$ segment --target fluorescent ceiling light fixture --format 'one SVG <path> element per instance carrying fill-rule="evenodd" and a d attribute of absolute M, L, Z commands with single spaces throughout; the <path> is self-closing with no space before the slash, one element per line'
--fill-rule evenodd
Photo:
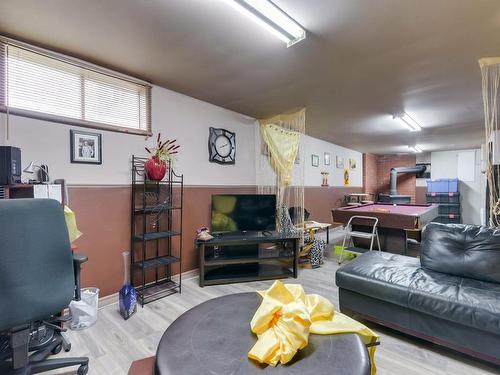
<path fill-rule="evenodd" d="M 419 153 L 423 152 L 422 148 L 420 146 L 416 145 L 414 146 L 408 146 L 412 152 L 413 151 L 415 153 Z"/>
<path fill-rule="evenodd" d="M 399 123 L 411 131 L 421 131 L 422 127 L 409 115 L 405 112 L 402 113 L 397 115 L 393 115 L 393 119 L 398 120 Z"/>
<path fill-rule="evenodd" d="M 268 0 L 223 0 L 251 19 L 269 31 L 285 43 L 289 47 L 306 38 L 306 31 L 295 21 L 272 2 Z"/>

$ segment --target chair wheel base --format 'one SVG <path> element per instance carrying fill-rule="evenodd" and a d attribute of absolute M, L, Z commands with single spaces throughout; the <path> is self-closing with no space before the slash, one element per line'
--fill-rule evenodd
<path fill-rule="evenodd" d="M 88 371 L 89 368 L 87 364 L 83 365 L 82 365 L 78 368 L 77 373 L 77 375 L 85 375 L 89 372 Z"/>

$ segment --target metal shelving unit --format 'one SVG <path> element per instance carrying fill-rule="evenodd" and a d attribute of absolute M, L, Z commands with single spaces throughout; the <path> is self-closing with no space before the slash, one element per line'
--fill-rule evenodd
<path fill-rule="evenodd" d="M 167 161 L 167 173 L 162 181 L 152 181 L 148 179 L 144 169 L 144 164 L 149 159 L 132 156 L 132 194 L 131 217 L 131 260 L 130 271 L 132 284 L 136 287 L 138 299 L 142 306 L 148 303 L 174 293 L 181 293 L 182 245 L 183 180 L 183 175 L 177 175 L 169 163 Z M 172 267 L 178 264 L 178 280 L 172 280 Z"/>

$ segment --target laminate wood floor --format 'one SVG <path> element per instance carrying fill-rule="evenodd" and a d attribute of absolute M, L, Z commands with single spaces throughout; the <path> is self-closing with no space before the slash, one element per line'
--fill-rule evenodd
<path fill-rule="evenodd" d="M 154 355 L 161 336 L 168 326 L 181 314 L 196 305 L 209 299 L 224 295 L 265 289 L 271 285 L 273 281 L 268 281 L 215 286 L 199 287 L 197 278 L 183 280 L 182 293 L 169 296 L 138 309 L 137 313 L 127 321 L 123 320 L 119 314 L 117 303 L 100 308 L 98 322 L 92 327 L 82 331 L 68 331 L 68 336 L 72 343 L 72 350 L 68 353 L 62 353 L 57 356 L 90 356 L 90 364 L 89 375 L 103 375 L 126 374 L 132 361 Z M 379 375 L 406 375 L 423 374 L 438 375 L 469 375 L 500 374 L 500 369 L 440 347 L 367 322 L 364 322 L 381 335 L 381 344 L 376 353 L 376 362 Z M 300 269 L 299 278 L 282 280 L 287 283 L 301 283 L 307 293 L 317 293 L 331 300 L 338 308 L 338 290 L 334 282 L 334 275 L 338 266 L 336 260 L 328 259 L 320 269 Z M 76 373 L 65 371 L 54 373 L 71 374 Z"/>

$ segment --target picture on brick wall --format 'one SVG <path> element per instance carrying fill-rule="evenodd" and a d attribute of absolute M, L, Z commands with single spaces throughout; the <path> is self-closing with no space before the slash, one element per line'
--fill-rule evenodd
<path fill-rule="evenodd" d="M 349 169 L 352 170 L 356 170 L 357 167 L 356 160 L 351 158 L 349 160 Z"/>
<path fill-rule="evenodd" d="M 338 156 L 336 156 L 336 168 L 341 169 L 345 168 L 344 167 L 344 159 L 342 157 Z"/>

